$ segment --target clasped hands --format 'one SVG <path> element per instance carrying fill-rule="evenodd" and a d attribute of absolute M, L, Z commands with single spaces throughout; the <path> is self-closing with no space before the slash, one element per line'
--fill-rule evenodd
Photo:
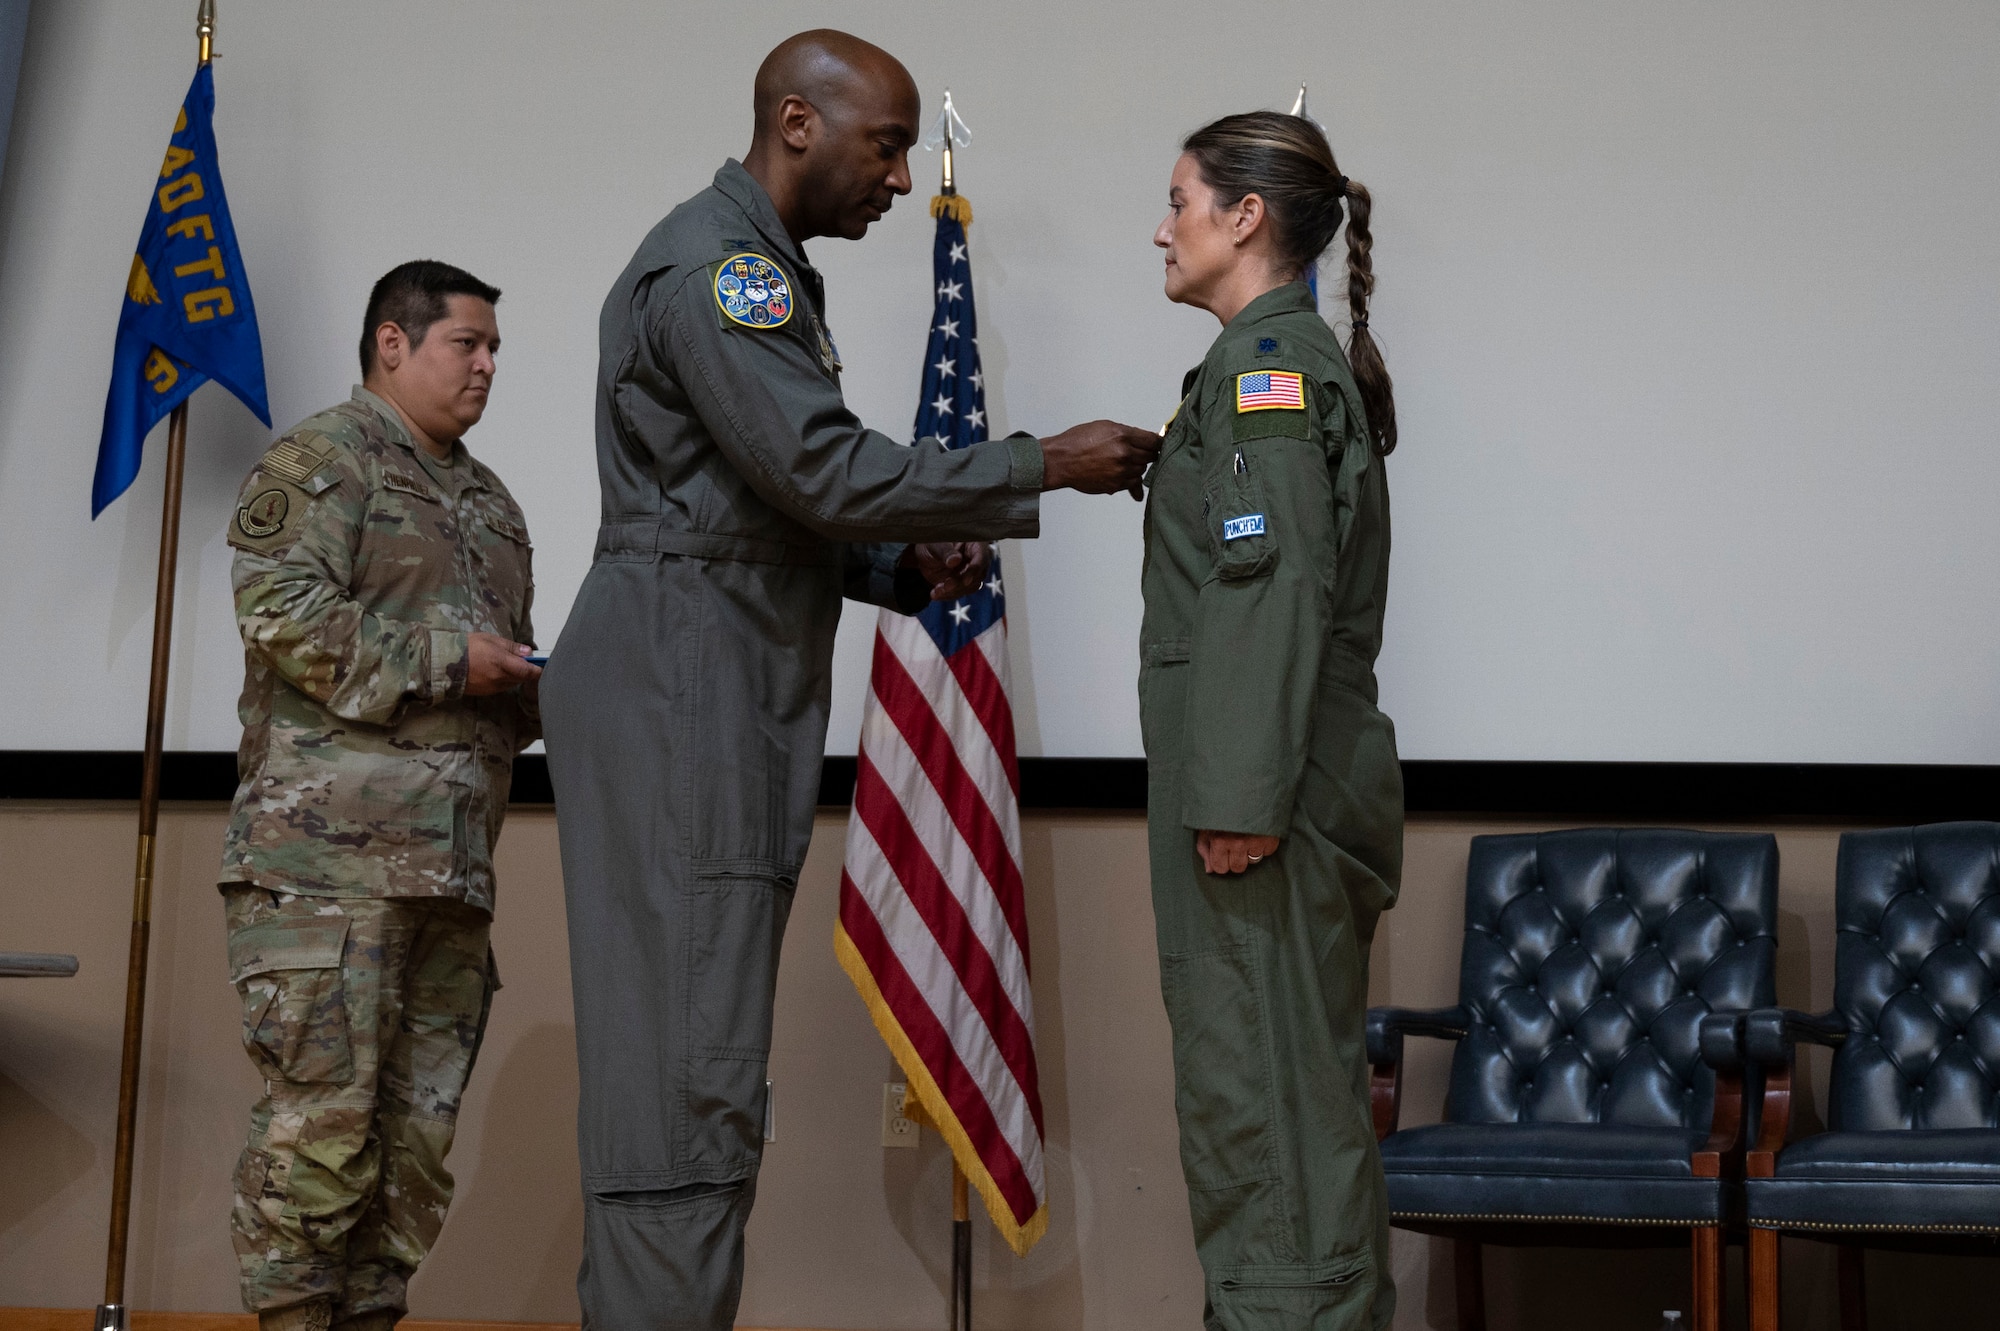
<path fill-rule="evenodd" d="M 1129 493 L 1136 499 L 1143 499 L 1142 476 L 1156 458 L 1162 441 L 1157 433 L 1106 420 L 1085 423 L 1042 440 L 1044 467 L 1043 490 L 1071 488 L 1083 493 Z M 991 546 L 983 542 L 948 542 L 913 545 L 905 557 L 931 585 L 931 601 L 950 601 L 970 594 L 985 582 L 991 559 Z"/>

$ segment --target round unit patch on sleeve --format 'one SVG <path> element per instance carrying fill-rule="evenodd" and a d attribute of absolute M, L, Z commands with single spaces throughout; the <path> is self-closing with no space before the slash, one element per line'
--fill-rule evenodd
<path fill-rule="evenodd" d="M 281 531 L 289 514 L 290 504 L 286 491 L 274 487 L 261 492 L 238 510 L 237 525 L 244 535 L 256 539 L 268 538 Z"/>
<path fill-rule="evenodd" d="M 722 313 L 733 322 L 746 327 L 761 329 L 777 328 L 787 322 L 794 308 L 789 281 L 778 265 L 769 259 L 753 253 L 741 253 L 723 262 L 715 273 L 715 298 Z"/>

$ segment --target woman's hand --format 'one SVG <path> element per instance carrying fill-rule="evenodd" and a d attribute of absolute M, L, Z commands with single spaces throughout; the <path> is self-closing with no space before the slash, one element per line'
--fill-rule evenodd
<path fill-rule="evenodd" d="M 1196 847 L 1208 873 L 1221 875 L 1242 873 L 1251 865 L 1275 853 L 1280 845 L 1279 838 L 1273 837 L 1204 830 L 1197 833 Z"/>

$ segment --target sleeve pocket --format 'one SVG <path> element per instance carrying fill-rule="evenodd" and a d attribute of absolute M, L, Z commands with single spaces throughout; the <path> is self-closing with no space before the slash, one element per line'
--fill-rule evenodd
<path fill-rule="evenodd" d="M 1231 456 L 1230 470 L 1210 482 L 1204 493 L 1203 507 L 1217 576 L 1224 580 L 1245 580 L 1269 572 L 1278 561 L 1278 537 L 1258 479 L 1246 470 L 1237 470 L 1242 456 L 1240 449 Z"/>
<path fill-rule="evenodd" d="M 230 975 L 244 1001 L 244 1047 L 268 1081 L 344 1084 L 352 1080 L 353 1069 L 341 963 L 349 924 L 345 917 L 309 921 L 278 920 L 237 930 L 229 939 Z"/>

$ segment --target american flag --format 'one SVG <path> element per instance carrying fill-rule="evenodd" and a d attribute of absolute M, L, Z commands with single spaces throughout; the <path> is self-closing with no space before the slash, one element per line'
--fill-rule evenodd
<path fill-rule="evenodd" d="M 1277 371 L 1246 373 L 1237 376 L 1237 411 L 1281 408 L 1304 409 L 1302 376 L 1295 373 Z"/>
<path fill-rule="evenodd" d="M 1017 1253 L 1025 1254 L 1047 1229 L 1047 1205 L 1018 818 L 1019 779 L 1010 702 L 1002 578 L 997 553 L 984 586 L 965 599 L 934 603 L 917 616 L 879 615 L 841 887 L 834 948 L 909 1083 L 911 1098 L 950 1145 L 959 1167 L 980 1193 L 995 1225 Z M 960 449 L 988 438 L 965 230 L 971 212 L 960 195 L 934 199 L 936 299 L 914 432 Z"/>

